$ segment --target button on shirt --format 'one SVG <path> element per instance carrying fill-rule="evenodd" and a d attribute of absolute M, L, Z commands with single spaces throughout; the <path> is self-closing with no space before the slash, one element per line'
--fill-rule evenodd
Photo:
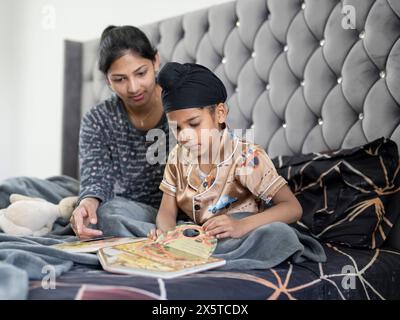
<path fill-rule="evenodd" d="M 262 147 L 247 142 L 234 135 L 230 130 L 225 129 L 222 133 L 218 150 L 219 158 L 213 165 L 209 174 L 202 180 L 201 173 L 198 163 L 191 158 L 193 158 L 188 149 L 180 145 L 176 145 L 169 155 L 160 188 L 163 192 L 175 197 L 179 208 L 189 216 L 195 223 L 202 224 L 210 218 L 216 215 L 238 212 L 247 212 L 258 213 L 260 209 L 260 199 L 268 203 L 279 190 L 288 182 L 278 174 L 272 162 Z"/>

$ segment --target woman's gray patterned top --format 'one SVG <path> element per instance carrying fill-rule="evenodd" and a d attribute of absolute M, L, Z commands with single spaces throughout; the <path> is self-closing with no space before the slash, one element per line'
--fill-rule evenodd
<path fill-rule="evenodd" d="M 82 120 L 80 132 L 80 150 L 79 154 L 80 160 L 80 179 L 81 183 L 80 200 L 87 197 L 96 197 L 104 203 L 110 200 L 115 196 L 119 196 L 136 201 L 148 204 L 156 208 L 160 205 L 162 193 L 159 189 L 159 185 L 162 179 L 166 160 L 169 150 L 169 133 L 168 124 L 165 113 L 155 128 L 146 132 L 136 129 L 130 121 L 121 101 L 118 97 L 114 95 L 93 108 L 86 113 Z"/>

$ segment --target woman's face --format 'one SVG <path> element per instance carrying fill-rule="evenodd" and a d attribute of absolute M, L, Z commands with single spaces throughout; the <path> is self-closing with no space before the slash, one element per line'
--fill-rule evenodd
<path fill-rule="evenodd" d="M 112 63 L 107 74 L 107 81 L 111 88 L 122 100 L 127 108 L 137 109 L 148 104 L 151 100 L 155 92 L 156 84 L 155 77 L 155 73 L 159 68 L 159 57 L 157 53 L 155 61 L 150 60 L 131 53 L 127 53 L 116 60 Z"/>
<path fill-rule="evenodd" d="M 220 136 L 221 138 L 220 124 L 225 122 L 227 114 L 228 113 L 223 103 L 216 105 L 215 111 L 204 108 L 192 108 L 173 111 L 167 114 L 169 125 L 173 132 L 179 144 L 189 150 L 192 154 L 204 158 L 206 155 L 208 160 L 212 160 L 216 157 L 209 158 L 213 155 L 209 154 L 214 151 L 213 146 L 215 147 L 219 146 Z M 203 160 L 201 163 L 205 163 Z"/>

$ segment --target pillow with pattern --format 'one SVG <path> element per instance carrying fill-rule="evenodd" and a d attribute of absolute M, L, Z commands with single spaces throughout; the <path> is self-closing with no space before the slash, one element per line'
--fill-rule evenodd
<path fill-rule="evenodd" d="M 287 179 L 289 186 L 303 207 L 303 215 L 300 221 L 293 226 L 299 230 L 305 232 L 323 241 L 336 243 L 349 246 L 374 249 L 382 245 L 399 214 L 398 205 L 400 201 L 400 182 L 398 149 L 396 143 L 388 139 L 381 138 L 362 146 L 325 153 L 316 153 L 294 156 L 283 156 L 272 159 L 279 173 Z"/>

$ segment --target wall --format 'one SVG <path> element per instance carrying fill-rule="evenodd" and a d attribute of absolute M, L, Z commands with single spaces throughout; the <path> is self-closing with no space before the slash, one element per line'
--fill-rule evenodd
<path fill-rule="evenodd" d="M 12 1 L 8 1 L 0 0 L 0 178 L 8 177 L 10 173 L 17 174 L 21 173 L 20 166 L 19 148 L 18 144 L 20 132 L 14 128 L 19 127 L 19 104 L 16 97 L 13 97 L 11 90 L 12 86 L 16 84 L 16 75 L 18 66 L 12 63 L 17 43 L 14 36 L 10 36 L 10 26 L 14 24 L 15 14 L 12 7 Z M 17 33 L 12 34 L 17 36 Z M 15 92 L 19 91 L 16 88 Z"/>
<path fill-rule="evenodd" d="M 112 24 L 121 25 L 125 24 L 140 25 L 231 0 L 148 0 L 144 1 L 130 0 L 68 0 L 0 0 L 0 99 L 0 181 L 9 177 L 24 175 L 42 178 L 60 174 L 61 166 L 61 134 L 63 59 L 63 40 L 68 39 L 84 41 L 98 37 L 105 26 Z"/>

